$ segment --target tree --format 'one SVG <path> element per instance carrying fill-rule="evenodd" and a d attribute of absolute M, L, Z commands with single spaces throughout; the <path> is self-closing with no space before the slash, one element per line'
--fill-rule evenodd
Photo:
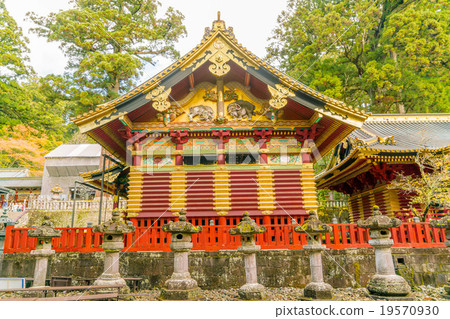
<path fill-rule="evenodd" d="M 421 152 L 416 157 L 415 162 L 418 167 L 420 172 L 420 176 L 412 175 L 406 175 L 402 173 L 398 173 L 396 179 L 392 181 L 389 187 L 391 189 L 397 189 L 411 196 L 411 204 L 421 204 L 424 209 L 421 216 L 421 221 L 425 221 L 430 208 L 434 205 L 450 206 L 450 153 L 437 155 L 429 152 Z"/>
<path fill-rule="evenodd" d="M 163 17 L 157 17 L 158 8 L 162 5 L 155 0 L 72 0 L 73 9 L 52 13 L 47 17 L 40 17 L 33 13 L 28 13 L 30 19 L 39 26 L 32 30 L 39 35 L 45 37 L 50 41 L 56 41 L 60 43 L 60 47 L 69 58 L 68 72 L 64 77 L 65 83 L 65 91 L 73 97 L 85 110 L 99 103 L 117 96 L 129 90 L 134 82 L 142 73 L 144 63 L 154 63 L 156 57 L 161 56 L 175 58 L 180 55 L 173 47 L 174 43 L 182 36 L 186 34 L 185 28 L 182 23 L 184 16 L 170 6 Z"/>
<path fill-rule="evenodd" d="M 37 130 L 32 134 L 34 135 L 44 132 L 48 135 L 56 137 L 62 138 L 65 133 L 65 113 L 66 107 L 62 102 L 60 97 L 56 97 L 54 93 L 50 93 L 51 90 L 46 83 L 37 77 L 31 67 L 26 64 L 29 60 L 27 54 L 29 51 L 27 47 L 28 39 L 24 37 L 20 28 L 9 14 L 2 0 L 0 0 L 0 80 L 0 128 L 8 128 L 0 132 L 7 135 L 5 132 L 15 127 L 20 127 L 19 133 L 31 128 Z"/>
<path fill-rule="evenodd" d="M 450 94 L 447 89 L 450 83 L 448 76 L 448 61 L 450 54 L 449 22 L 450 10 L 445 0 L 327 0 L 289 0 L 287 9 L 278 17 L 278 26 L 274 31 L 267 58 L 280 63 L 280 67 L 289 74 L 327 95 L 342 100 L 351 105 L 364 108 L 369 111 L 380 113 L 411 112 L 450 112 Z"/>
<path fill-rule="evenodd" d="M 28 39 L 23 36 L 21 28 L 17 25 L 15 21 L 9 14 L 6 8 L 3 0 L 0 0 L 0 127 L 6 125 L 16 125 L 27 121 L 31 115 L 25 101 L 25 92 L 21 87 L 19 82 L 27 78 L 34 71 L 25 63 L 29 60 L 27 54 L 29 51 L 27 47 Z"/>
<path fill-rule="evenodd" d="M 0 167 L 26 167 L 32 170 L 41 171 L 44 166 L 44 155 L 61 143 L 54 138 L 41 133 L 37 130 L 21 124 L 11 128 L 7 127 L 0 128 Z"/>

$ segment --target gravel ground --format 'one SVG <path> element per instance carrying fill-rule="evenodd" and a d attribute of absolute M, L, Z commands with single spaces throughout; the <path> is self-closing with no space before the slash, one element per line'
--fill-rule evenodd
<path fill-rule="evenodd" d="M 283 301 L 294 301 L 299 300 L 299 297 L 303 296 L 303 289 L 287 287 L 285 288 L 266 288 L 267 296 L 268 296 L 266 300 Z M 334 293 L 336 301 L 362 301 L 366 300 L 370 301 L 372 299 L 366 295 L 368 291 L 364 288 L 337 288 Z M 215 290 L 203 290 L 202 293 L 205 299 L 203 300 L 212 301 L 239 301 L 237 289 L 217 289 Z M 441 297 L 445 292 L 443 288 L 437 288 L 429 286 L 415 287 L 414 294 L 415 300 L 420 301 L 428 301 L 447 300 Z M 157 300 L 159 294 L 159 290 L 151 290 L 149 291 L 141 291 L 142 294 L 147 294 L 144 296 L 137 296 L 129 299 L 136 300 Z"/>
<path fill-rule="evenodd" d="M 266 300 L 283 301 L 297 301 L 303 294 L 303 289 L 299 288 L 285 287 L 287 288 L 266 288 L 267 296 Z M 339 288 L 334 291 L 335 301 L 357 301 L 373 300 L 366 295 L 367 291 L 365 288 Z M 239 301 L 237 289 L 230 289 L 202 290 L 203 300 L 210 301 Z M 447 300 L 441 297 L 445 292 L 443 288 L 437 288 L 429 286 L 421 286 L 415 288 L 413 292 L 416 301 L 428 301 Z M 149 300 L 154 301 L 158 298 L 160 293 L 159 290 L 143 290 L 138 293 L 122 299 L 127 300 Z M 21 297 L 20 295 L 9 293 L 0 296 L 0 299 L 13 298 Z M 70 296 L 79 295 L 79 292 L 71 292 L 63 295 Z"/>

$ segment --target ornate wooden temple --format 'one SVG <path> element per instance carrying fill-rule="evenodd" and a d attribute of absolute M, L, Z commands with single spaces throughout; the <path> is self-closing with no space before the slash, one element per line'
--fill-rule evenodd
<path fill-rule="evenodd" d="M 388 188 L 389 183 L 396 177 L 397 172 L 402 172 L 407 175 L 420 175 L 415 159 L 419 151 L 440 153 L 450 151 L 450 114 L 414 114 L 392 115 L 371 115 L 361 127 L 353 132 L 341 143 L 335 149 L 327 169 L 316 177 L 318 188 L 329 189 L 350 195 L 349 202 L 349 214 L 351 223 L 362 217 L 366 218 L 370 214 L 372 205 L 378 205 L 383 213 L 391 216 L 410 207 L 408 195 L 398 190 Z"/>
<path fill-rule="evenodd" d="M 186 210 L 188 218 L 195 224 L 235 225 L 245 210 L 261 224 L 290 224 L 294 218 L 298 221 L 307 216 L 307 210 L 317 208 L 315 177 L 313 165 L 319 154 L 326 154 L 354 130 L 361 127 L 368 116 L 364 113 L 318 92 L 273 68 L 237 42 L 232 28 L 226 28 L 225 22 L 219 18 L 206 30 L 200 44 L 166 69 L 129 92 L 74 119 L 81 131 L 99 143 L 123 164 L 106 170 L 108 190 L 128 197 L 128 217 L 139 227 L 149 226 L 157 220 L 157 225 L 175 217 L 181 209 Z M 84 174 L 85 179 L 98 184 L 101 171 Z"/>

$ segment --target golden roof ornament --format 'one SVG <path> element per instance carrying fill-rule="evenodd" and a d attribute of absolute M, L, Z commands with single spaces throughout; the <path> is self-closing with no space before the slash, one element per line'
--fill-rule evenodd
<path fill-rule="evenodd" d="M 145 98 L 150 100 L 154 103 L 152 103 L 153 108 L 160 112 L 163 112 L 170 108 L 171 104 L 168 100 L 167 100 L 170 95 L 171 91 L 171 88 L 168 88 L 166 91 L 164 86 L 159 86 L 147 94 Z"/>
<path fill-rule="evenodd" d="M 214 20 L 212 24 L 212 28 L 206 27 L 205 29 L 204 38 L 206 38 L 210 36 L 213 33 L 217 31 L 222 31 L 226 32 L 234 38 L 233 28 L 231 27 L 230 26 L 227 30 L 226 26 L 225 21 L 221 20 L 220 15 L 220 11 L 218 11 L 217 16 L 217 20 Z"/>
<path fill-rule="evenodd" d="M 288 88 L 284 86 L 279 84 L 275 84 L 275 88 L 274 88 L 269 85 L 268 84 L 268 89 L 271 95 L 271 99 L 269 101 L 269 105 L 275 109 L 280 109 L 284 107 L 287 103 L 287 97 L 291 97 L 296 95 Z"/>

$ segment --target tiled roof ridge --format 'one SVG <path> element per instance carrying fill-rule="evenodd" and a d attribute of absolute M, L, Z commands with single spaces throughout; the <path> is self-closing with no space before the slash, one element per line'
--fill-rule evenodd
<path fill-rule="evenodd" d="M 438 122 L 450 122 L 450 113 L 408 113 L 404 114 L 373 114 L 366 120 L 365 124 L 380 123 L 391 123 L 396 122 L 394 123 L 402 122 L 406 123 L 413 122 L 431 122 L 429 121 Z"/>

